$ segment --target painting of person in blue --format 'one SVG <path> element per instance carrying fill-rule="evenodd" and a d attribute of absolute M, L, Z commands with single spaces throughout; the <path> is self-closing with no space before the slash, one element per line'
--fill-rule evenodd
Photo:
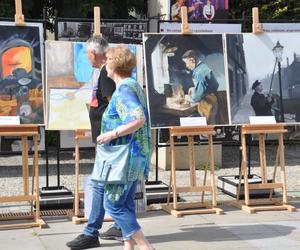
<path fill-rule="evenodd" d="M 205 56 L 199 52 L 194 50 L 188 50 L 183 54 L 182 58 L 188 70 L 192 71 L 192 79 L 195 87 L 191 87 L 188 91 L 188 95 L 186 95 L 186 101 L 192 104 L 198 104 L 198 112 L 201 116 L 205 116 L 207 119 L 209 121 L 214 118 L 218 100 L 217 95 L 219 84 L 211 69 L 200 59 Z"/>

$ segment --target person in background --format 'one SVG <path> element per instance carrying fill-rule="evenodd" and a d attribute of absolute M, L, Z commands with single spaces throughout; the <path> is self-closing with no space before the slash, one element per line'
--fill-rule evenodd
<path fill-rule="evenodd" d="M 203 11 L 203 15 L 206 20 L 210 21 L 214 18 L 215 14 L 215 10 L 213 5 L 211 4 L 211 0 L 207 0 L 207 4 L 205 6 L 204 4 Z"/>
<path fill-rule="evenodd" d="M 97 143 L 102 144 L 115 145 L 126 144 L 130 142 L 130 160 L 128 166 L 127 180 L 125 184 L 105 184 L 104 205 L 105 209 L 119 226 L 121 227 L 123 236 L 125 250 L 133 250 L 136 243 L 142 250 L 153 250 L 154 248 L 145 237 L 137 221 L 134 201 L 137 182 L 143 178 L 147 179 L 149 172 L 151 144 L 150 143 L 150 130 L 147 105 L 145 95 L 142 89 L 135 79 L 131 78 L 132 69 L 136 66 L 136 58 L 127 47 L 117 46 L 119 47 L 110 48 L 107 53 L 107 68 L 108 76 L 114 80 L 116 84 L 116 89 L 108 106 L 103 115 L 101 129 L 101 133 L 97 138 Z"/>
<path fill-rule="evenodd" d="M 92 96 L 90 104 L 90 111 L 89 113 L 91 126 L 92 138 L 93 142 L 96 143 L 97 136 L 99 136 L 101 128 L 100 126 L 103 114 L 108 105 L 115 90 L 115 84 L 113 80 L 107 76 L 107 72 L 105 67 L 106 59 L 105 53 L 108 47 L 108 42 L 100 36 L 91 37 L 87 42 L 87 52 L 89 60 L 93 68 L 94 68 L 91 80 L 92 84 Z M 99 240 L 98 238 L 99 234 L 98 230 L 101 229 L 103 223 L 105 212 L 103 205 L 104 189 L 103 184 L 91 180 L 90 184 L 92 188 L 92 206 L 87 225 L 84 229 L 83 233 L 78 236 L 73 240 L 67 243 L 67 246 L 73 249 L 86 249 L 100 246 Z M 122 235 L 121 231 L 115 224 L 106 232 L 99 235 L 106 239 L 121 239 Z"/>
<path fill-rule="evenodd" d="M 273 114 L 271 110 L 272 106 L 273 102 L 274 104 L 274 100 L 273 98 L 269 96 L 265 96 L 262 92 L 263 92 L 263 88 L 261 82 L 260 83 L 257 79 L 253 84 L 252 86 L 252 90 L 254 90 L 254 92 L 251 98 L 251 105 L 255 112 L 255 115 L 258 116 L 273 116 Z"/>

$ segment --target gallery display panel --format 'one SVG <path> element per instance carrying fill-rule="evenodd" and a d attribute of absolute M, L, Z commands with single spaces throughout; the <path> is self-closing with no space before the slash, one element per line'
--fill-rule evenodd
<path fill-rule="evenodd" d="M 20 116 L 20 124 L 44 124 L 44 102 L 43 65 L 43 28 L 41 23 L 28 23 L 24 26 L 15 26 L 15 23 L 9 22 L 0 22 L 0 116 Z"/>
<path fill-rule="evenodd" d="M 230 96 L 230 106 L 232 117 L 232 124 L 249 124 L 249 116 L 274 116 L 277 122 L 282 122 L 290 124 L 300 122 L 300 51 L 299 47 L 300 39 L 300 33 L 281 33 L 277 32 L 275 33 L 265 33 L 258 35 L 248 33 L 240 34 L 226 34 L 227 59 L 228 77 Z"/>
<path fill-rule="evenodd" d="M 47 93 L 47 116 L 48 120 L 47 125 L 49 130 L 65 130 L 90 129 L 89 115 L 88 111 L 92 93 L 92 87 L 91 78 L 97 69 L 92 68 L 87 56 L 86 47 L 86 43 L 78 42 L 50 41 L 46 41 L 46 67 Z M 139 45 L 126 45 L 133 53 L 141 58 L 142 51 Z M 132 77 L 139 80 L 141 76 L 141 68 L 140 60 L 138 60 L 137 68 L 135 68 L 132 74 Z M 115 46 L 118 44 L 110 44 L 110 46 Z"/>
<path fill-rule="evenodd" d="M 206 117 L 207 123 L 219 125 L 224 124 L 228 124 L 230 120 L 227 106 L 227 87 L 225 73 L 225 63 L 223 47 L 223 39 L 221 34 L 195 34 L 187 36 L 176 34 L 144 34 L 144 51 L 147 82 L 147 93 L 151 124 L 151 128 L 179 126 L 181 117 Z M 191 67 L 189 60 L 194 58 L 196 62 Z"/>

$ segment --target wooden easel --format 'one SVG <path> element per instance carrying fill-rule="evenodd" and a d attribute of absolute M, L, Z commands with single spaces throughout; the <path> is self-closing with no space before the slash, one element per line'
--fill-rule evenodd
<path fill-rule="evenodd" d="M 170 128 L 170 138 L 171 160 L 171 170 L 169 190 L 167 200 L 167 204 L 162 206 L 163 209 L 169 213 L 177 217 L 180 217 L 184 215 L 213 213 L 223 214 L 223 210 L 216 207 L 216 188 L 214 172 L 213 138 L 215 133 L 214 126 L 210 125 L 197 127 L 174 127 Z M 190 177 L 190 186 L 178 187 L 176 183 L 176 170 L 174 136 L 188 136 L 189 165 Z M 203 135 L 208 137 L 208 157 L 204 175 L 203 186 L 197 185 L 195 159 L 194 140 L 194 136 L 198 136 Z M 189 193 L 191 192 L 197 192 L 202 193 L 201 201 L 192 203 L 177 203 L 177 194 L 182 193 Z M 207 191 L 212 193 L 212 200 L 210 204 L 204 202 L 204 193 Z M 210 185 L 206 184 L 208 169 L 209 167 L 210 179 Z M 171 187 L 173 192 L 173 203 L 170 205 L 170 199 Z"/>
<path fill-rule="evenodd" d="M 169 213 L 177 217 L 180 217 L 184 215 L 212 213 L 222 214 L 223 210 L 216 207 L 216 189 L 214 171 L 213 139 L 212 137 L 215 133 L 214 130 L 214 126 L 208 125 L 209 126 L 195 127 L 176 127 L 170 128 L 171 165 L 171 172 L 168 196 L 167 199 L 167 204 L 162 206 L 163 209 Z M 188 139 L 190 182 L 190 186 L 186 187 L 177 187 L 176 180 L 176 170 L 174 136 L 187 136 Z M 205 170 L 203 183 L 202 187 L 197 185 L 195 160 L 194 143 L 194 136 L 198 135 L 204 135 L 208 137 L 208 158 Z M 177 203 L 177 194 L 182 193 L 188 193 L 190 192 L 201 192 L 202 196 L 201 201 L 196 203 Z M 181 7 L 181 17 L 182 21 L 181 28 L 181 33 L 185 35 L 191 34 L 188 22 L 187 7 Z M 204 203 L 204 195 L 205 191 L 212 192 L 212 200 L 211 205 Z M 206 185 L 206 180 L 208 168 L 209 166 L 211 179 L 210 185 Z M 171 187 L 173 192 L 173 203 L 170 205 L 170 199 Z"/>
<path fill-rule="evenodd" d="M 21 137 L 22 143 L 22 165 L 23 187 L 23 195 L 11 196 L 0 196 L 0 202 L 18 202 L 31 201 L 31 211 L 28 213 L 22 213 L 4 214 L 0 216 L 0 221 L 23 220 L 33 219 L 33 222 L 16 223 L 10 224 L 0 225 L 0 229 L 12 229 L 30 227 L 42 227 L 47 224 L 40 218 L 39 185 L 39 179 L 38 156 L 38 125 L 0 125 L 0 136 L 14 136 Z M 32 185 L 31 194 L 29 194 L 29 179 L 28 156 L 28 137 L 33 136 L 34 146 L 33 166 L 32 171 Z M 15 7 L 16 11 L 15 16 L 15 24 L 18 26 L 25 26 L 24 17 L 22 13 L 22 0 L 15 0 Z M 35 201 L 36 208 L 35 213 L 33 210 L 33 201 Z M 36 180 L 36 184 L 34 186 L 34 180 Z M 34 187 L 35 189 L 35 195 L 34 192 Z"/>
<path fill-rule="evenodd" d="M 75 187 L 74 208 L 74 214 L 72 217 L 72 221 L 74 224 L 78 224 L 82 223 L 87 222 L 87 218 L 85 218 L 83 213 L 80 211 L 79 207 L 80 203 L 80 199 L 84 198 L 84 193 L 80 191 L 79 185 L 80 183 L 79 175 L 80 173 L 80 154 L 79 150 L 80 146 L 80 141 L 83 140 L 90 140 L 91 138 L 91 131 L 89 130 L 82 129 L 78 129 L 76 130 L 75 131 L 75 173 L 76 183 Z M 95 6 L 94 9 L 94 32 L 93 36 L 101 36 L 100 29 L 100 7 Z"/>
<path fill-rule="evenodd" d="M 258 211 L 268 211 L 273 210 L 277 211 L 282 210 L 287 210 L 291 212 L 296 210 L 294 206 L 288 205 L 287 197 L 286 180 L 283 135 L 288 131 L 284 128 L 284 124 L 270 124 L 266 125 L 243 125 L 241 128 L 241 139 L 242 161 L 237 192 L 237 201 L 232 203 L 248 213 L 254 213 Z M 260 167 L 261 183 L 249 184 L 248 179 L 248 168 L 246 148 L 246 135 L 258 135 L 259 139 L 259 149 Z M 274 134 L 278 135 L 278 145 L 272 181 L 271 184 L 267 178 L 266 158 L 265 151 L 265 139 L 267 134 Z M 265 200 L 265 199 L 254 200 L 250 202 L 249 191 L 254 189 L 258 190 L 261 189 L 270 189 L 269 199 Z M 282 189 L 283 195 L 282 202 L 272 198 L 273 191 L 277 188 Z M 277 172 L 278 161 L 280 161 L 281 171 L 281 181 L 276 183 L 275 179 Z M 244 180 L 244 191 L 245 201 L 240 201 L 239 199 L 241 187 L 242 179 Z"/>
<path fill-rule="evenodd" d="M 80 203 L 80 199 L 84 199 L 84 192 L 80 191 L 80 186 L 79 188 L 80 182 L 80 177 L 79 179 L 80 171 L 80 151 L 79 153 L 80 145 L 80 141 L 85 140 L 91 140 L 91 131 L 89 130 L 82 129 L 79 129 L 75 130 L 75 174 L 76 182 L 75 186 L 74 205 L 74 213 L 72 216 L 72 222 L 75 224 L 79 224 L 84 223 L 88 221 L 88 219 L 84 217 L 84 212 L 83 214 L 79 207 Z M 104 220 L 105 222 L 112 221 L 112 218 L 108 216 L 105 216 Z"/>
<path fill-rule="evenodd" d="M 72 221 L 74 224 L 78 224 L 82 223 L 87 222 L 88 219 L 83 216 L 85 215 L 81 212 L 79 207 L 80 203 L 80 199 L 84 198 L 84 192 L 81 192 L 79 187 L 80 181 L 79 177 L 80 171 L 80 154 L 79 150 L 80 146 L 80 141 L 83 140 L 91 140 L 91 131 L 86 129 L 78 129 L 76 130 L 75 131 L 75 173 L 76 183 L 75 187 L 74 208 L 74 213 L 72 216 Z M 102 36 L 101 32 L 100 31 L 100 7 L 94 7 L 94 32 L 93 36 Z M 106 217 L 105 216 L 104 221 L 112 221 L 111 217 Z"/>
<path fill-rule="evenodd" d="M 42 227 L 47 224 L 40 218 L 39 187 L 39 178 L 38 155 L 38 125 L 11 125 L 7 126 L 3 125 L 0 125 L 0 136 L 14 136 L 21 137 L 22 141 L 22 164 L 23 186 L 23 195 L 11 196 L 0 196 L 0 202 L 18 202 L 31 201 L 31 209 L 30 213 L 17 213 L 1 215 L 0 217 L 0 221 L 21 220 L 25 220 L 32 219 L 35 221 L 30 222 L 14 224 L 10 224 L 0 225 L 0 229 L 12 229 L 30 227 Z M 29 194 L 29 180 L 28 157 L 28 137 L 33 136 L 34 146 L 33 166 L 32 171 L 32 187 L 31 194 Z M 36 209 L 37 210 L 33 211 L 33 201 L 35 201 Z M 34 179 L 36 184 L 34 186 Z M 33 193 L 35 188 L 35 194 Z"/>
<path fill-rule="evenodd" d="M 243 125 L 241 128 L 241 139 L 242 161 L 237 192 L 237 201 L 232 203 L 248 213 L 254 213 L 257 211 L 282 210 L 295 211 L 295 207 L 287 204 L 286 178 L 284 153 L 283 134 L 287 131 L 284 127 L 284 124 L 270 124 L 266 125 Z M 258 135 L 259 141 L 260 174 L 262 180 L 262 184 L 249 184 L 248 179 L 248 167 L 246 149 L 246 135 Z M 278 135 L 278 146 L 274 169 L 273 177 L 271 183 L 268 182 L 267 175 L 265 147 L 265 139 L 267 134 L 274 134 Z M 250 202 L 249 195 L 249 189 L 270 189 L 270 193 L 268 201 L 261 199 Z M 262 32 L 262 26 L 259 22 L 259 17 L 258 8 L 252 8 L 253 24 L 253 33 L 257 34 Z M 283 193 L 283 199 L 281 203 L 272 198 L 272 195 L 275 188 L 281 188 Z M 275 180 L 278 163 L 280 159 L 281 171 L 281 182 L 276 184 Z M 245 200 L 240 202 L 239 198 L 241 189 L 242 179 L 244 179 L 244 192 Z"/>

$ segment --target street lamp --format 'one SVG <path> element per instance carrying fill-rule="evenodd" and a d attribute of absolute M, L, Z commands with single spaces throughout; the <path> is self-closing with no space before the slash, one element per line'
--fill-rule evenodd
<path fill-rule="evenodd" d="M 280 100 L 280 113 L 281 118 L 280 121 L 283 122 L 284 122 L 284 114 L 283 99 L 282 90 L 281 73 L 281 65 L 283 50 L 284 47 L 277 41 L 276 45 L 275 46 L 272 50 L 277 62 L 278 62 L 278 74 L 279 82 Z"/>

